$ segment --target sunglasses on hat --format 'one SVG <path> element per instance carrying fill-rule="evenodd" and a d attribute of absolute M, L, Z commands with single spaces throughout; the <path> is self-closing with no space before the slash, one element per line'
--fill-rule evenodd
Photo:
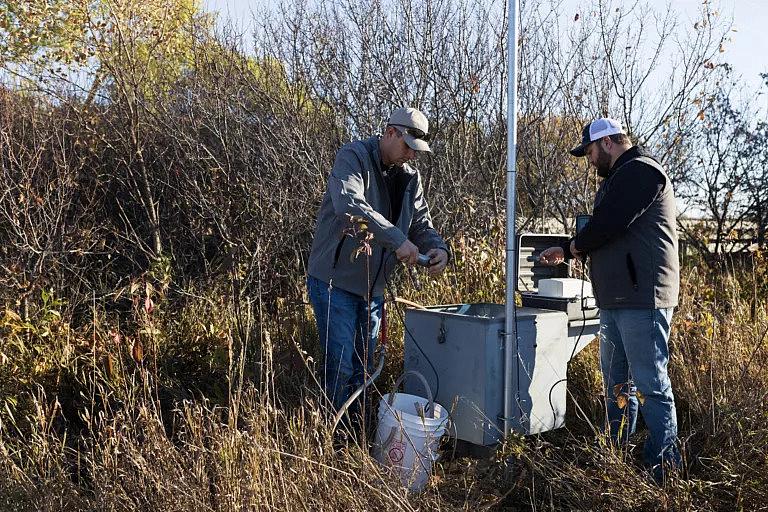
<path fill-rule="evenodd" d="M 430 134 L 425 133 L 420 130 L 415 128 L 398 125 L 391 125 L 397 128 L 400 133 L 406 133 L 414 138 L 423 140 L 428 141 L 430 140 Z"/>

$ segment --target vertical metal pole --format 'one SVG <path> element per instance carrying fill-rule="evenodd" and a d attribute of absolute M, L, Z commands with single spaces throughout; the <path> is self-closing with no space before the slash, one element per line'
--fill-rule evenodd
<path fill-rule="evenodd" d="M 517 137 L 517 66 L 518 48 L 517 39 L 518 17 L 518 0 L 508 0 L 508 77 L 507 92 L 508 96 L 507 113 L 507 154 L 506 233 L 506 290 L 504 348 L 504 436 L 508 435 L 512 427 L 512 417 L 516 397 L 513 388 L 513 371 L 517 356 L 517 326 L 515 320 L 515 291 L 517 280 L 517 251 L 515 223 L 516 219 L 516 159 Z"/>

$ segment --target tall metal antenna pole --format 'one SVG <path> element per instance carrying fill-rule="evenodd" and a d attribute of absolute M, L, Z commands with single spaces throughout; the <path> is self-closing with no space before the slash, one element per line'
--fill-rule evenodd
<path fill-rule="evenodd" d="M 517 248 L 515 223 L 516 219 L 516 159 L 517 137 L 517 71 L 518 49 L 517 39 L 518 19 L 518 0 L 508 0 L 508 77 L 507 92 L 508 96 L 507 113 L 507 154 L 506 229 L 506 291 L 504 345 L 504 435 L 507 436 L 512 429 L 513 413 L 517 390 L 514 390 L 513 372 L 517 367 L 517 326 L 515 320 L 515 291 L 517 280 Z"/>

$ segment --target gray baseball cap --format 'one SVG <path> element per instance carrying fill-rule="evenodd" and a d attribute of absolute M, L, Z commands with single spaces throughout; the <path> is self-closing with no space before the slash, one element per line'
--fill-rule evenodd
<path fill-rule="evenodd" d="M 428 132 L 429 128 L 429 124 L 425 115 L 420 111 L 414 108 L 400 108 L 392 112 L 387 124 L 399 128 L 406 143 L 409 147 L 416 151 L 431 152 L 427 140 L 429 136 Z"/>

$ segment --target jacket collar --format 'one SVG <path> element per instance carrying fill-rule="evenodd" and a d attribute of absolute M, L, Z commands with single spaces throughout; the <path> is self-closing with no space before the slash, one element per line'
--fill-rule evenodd
<path fill-rule="evenodd" d="M 381 154 L 379 144 L 381 136 L 380 135 L 376 135 L 362 141 L 372 158 L 375 168 L 382 172 L 386 169 L 385 168 L 382 162 Z M 416 174 L 416 170 L 407 163 L 402 166 L 403 167 L 395 166 L 390 167 L 395 170 L 400 170 L 408 175 L 412 175 Z"/>
<path fill-rule="evenodd" d="M 374 136 L 369 138 L 362 141 L 364 145 L 369 153 L 374 164 L 374 167 L 380 171 L 383 171 L 383 167 L 381 159 L 381 155 L 379 145 L 380 136 Z"/>
<path fill-rule="evenodd" d="M 649 157 L 656 160 L 653 156 L 648 153 L 643 147 L 635 145 L 628 149 L 623 154 L 619 156 L 610 170 L 606 178 L 610 177 L 621 167 L 631 160 L 641 157 Z"/>
<path fill-rule="evenodd" d="M 612 167 L 610 172 L 611 174 L 630 160 L 637 157 L 641 156 L 639 146 L 633 146 L 620 155 L 617 159 Z"/>

